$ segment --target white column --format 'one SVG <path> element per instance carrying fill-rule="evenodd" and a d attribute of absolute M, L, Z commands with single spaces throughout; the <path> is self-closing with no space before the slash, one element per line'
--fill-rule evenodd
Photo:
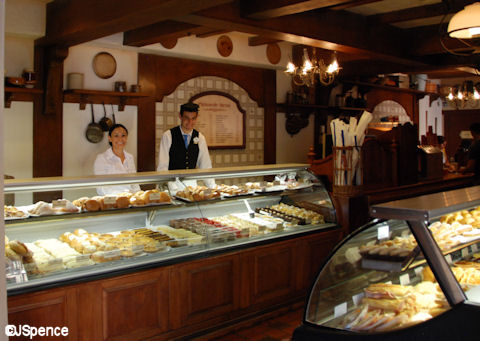
<path fill-rule="evenodd" d="M 4 84 L 3 80 L 4 66 L 4 48 L 5 26 L 5 0 L 0 0 L 0 70 L 2 74 L 0 85 L 0 126 L 1 136 L 3 137 L 3 132 L 4 128 L 3 124 L 4 104 Z M 5 268 L 5 262 L 1 260 L 0 265 L 0 340 L 6 340 L 8 339 L 5 333 L 5 327 L 8 321 L 7 306 L 6 291 Z M 1 179 L 0 194 L 0 205 L 3 206 L 4 202 L 3 188 L 4 168 L 3 161 L 4 157 L 3 152 L 3 138 L 0 138 L 0 173 Z M 4 212 L 0 213 L 0 237 L 5 235 Z M 0 254 L 5 255 L 5 243 L 0 243 Z"/>

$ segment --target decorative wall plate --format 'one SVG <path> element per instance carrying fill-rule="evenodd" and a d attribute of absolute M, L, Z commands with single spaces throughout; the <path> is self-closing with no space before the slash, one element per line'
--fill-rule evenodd
<path fill-rule="evenodd" d="M 92 65 L 94 71 L 97 76 L 103 79 L 107 79 L 112 77 L 115 73 L 117 67 L 115 58 L 108 52 L 101 52 L 94 56 Z"/>
<path fill-rule="evenodd" d="M 233 49 L 233 44 L 231 40 L 228 36 L 224 35 L 223 35 L 218 38 L 217 43 L 217 49 L 220 55 L 224 57 L 227 57 L 232 53 Z"/>
<path fill-rule="evenodd" d="M 281 58 L 281 50 L 277 43 L 271 43 L 267 45 L 266 54 L 268 59 L 270 63 L 275 64 L 279 63 L 279 62 Z"/>

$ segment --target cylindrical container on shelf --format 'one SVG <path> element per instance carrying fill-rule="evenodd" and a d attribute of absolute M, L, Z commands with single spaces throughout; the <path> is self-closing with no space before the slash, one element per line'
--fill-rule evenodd
<path fill-rule="evenodd" d="M 71 90 L 74 89 L 83 89 L 84 83 L 84 77 L 83 73 L 68 73 L 67 78 L 67 88 Z"/>
<path fill-rule="evenodd" d="M 348 146 L 346 147 L 333 147 L 333 192 L 335 195 L 350 196 L 355 196 L 361 194 L 363 191 L 363 175 L 362 154 L 361 147 Z"/>

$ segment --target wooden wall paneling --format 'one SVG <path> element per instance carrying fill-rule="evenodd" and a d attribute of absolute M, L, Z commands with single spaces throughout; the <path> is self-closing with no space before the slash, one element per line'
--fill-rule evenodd
<path fill-rule="evenodd" d="M 444 135 L 447 142 L 446 149 L 448 157 L 454 156 L 456 151 L 460 144 L 461 140 L 459 135 L 462 130 L 469 131 L 470 124 L 480 122 L 480 109 L 474 110 L 453 110 L 443 111 L 444 121 Z"/>
<path fill-rule="evenodd" d="M 276 72 L 273 70 L 265 70 L 263 74 L 264 77 L 263 82 L 265 85 L 263 98 L 264 96 L 264 164 L 276 164 Z"/>
<path fill-rule="evenodd" d="M 17 326 L 17 328 L 21 325 L 27 325 L 39 327 L 68 327 L 69 331 L 69 335 L 68 339 L 75 340 L 78 331 L 77 324 L 75 289 L 71 288 L 60 288 L 37 292 L 32 294 L 13 296 L 8 298 L 8 323 Z M 47 339 L 58 340 L 58 337 L 42 338 Z"/>
<path fill-rule="evenodd" d="M 35 67 L 38 83 L 45 89 L 44 96 L 36 96 L 33 108 L 33 177 L 62 176 L 63 162 L 63 61 L 68 54 L 68 49 L 52 47 L 46 48 L 35 46 Z M 47 202 L 61 197 L 61 192 L 45 192 L 43 193 L 34 193 L 34 201 L 43 200 Z"/>
<path fill-rule="evenodd" d="M 164 97 L 170 94 L 182 83 L 193 78 L 203 76 L 216 76 L 231 80 L 243 88 L 258 105 L 264 108 L 264 163 L 276 163 L 276 72 L 272 70 L 225 64 L 145 54 L 138 54 L 138 79 L 143 91 L 154 98 L 142 100 L 139 106 L 139 139 L 137 145 L 138 152 L 137 157 L 138 171 L 155 170 L 155 108 L 154 103 L 163 101 Z M 190 98 L 193 94 L 186 94 L 186 98 Z"/>
<path fill-rule="evenodd" d="M 333 231 L 330 231 L 317 234 L 314 236 L 300 240 L 297 247 L 299 248 L 299 257 L 301 257 L 299 264 L 302 264 L 299 274 L 296 289 L 300 291 L 307 291 L 310 287 L 315 279 L 321 266 L 325 261 L 327 257 L 336 245 L 341 239 L 343 235 L 341 230 L 337 230 Z"/>
<path fill-rule="evenodd" d="M 239 307 L 240 298 L 238 294 L 240 289 L 240 271 L 239 256 L 230 254 L 192 262 L 183 264 L 179 264 L 172 268 L 171 275 L 171 279 L 172 287 L 176 289 L 171 292 L 174 297 L 171 303 L 172 329 L 191 325 L 207 321 L 211 321 L 210 325 L 227 320 L 230 313 L 238 309 Z"/>
<path fill-rule="evenodd" d="M 382 102 L 386 100 L 391 100 L 396 102 L 400 104 L 405 110 L 414 123 L 418 124 L 418 115 L 416 116 L 416 111 L 415 107 L 418 106 L 415 94 L 407 93 L 406 92 L 388 91 L 387 89 L 373 88 L 367 93 L 367 107 L 373 109 L 377 105 Z"/>
<path fill-rule="evenodd" d="M 162 268 L 154 270 L 116 278 L 109 279 L 102 282 L 102 297 L 101 302 L 102 308 L 103 340 L 127 340 L 142 339 L 148 337 L 167 331 L 168 327 L 169 281 L 168 269 Z"/>
<path fill-rule="evenodd" d="M 139 101 L 137 109 L 137 118 L 138 122 L 137 127 L 137 171 L 152 171 L 156 170 L 156 116 L 155 101 L 157 77 L 163 77 L 157 71 L 157 67 L 156 56 L 143 54 L 138 54 L 138 82 L 141 86 L 143 94 L 144 93 L 150 96 Z"/>
<path fill-rule="evenodd" d="M 101 280 L 89 283 L 81 284 L 76 286 L 76 304 L 75 308 L 77 312 L 77 317 L 78 325 L 82 328 L 78 328 L 78 340 L 98 340 L 103 339 L 103 321 L 104 317 L 102 315 L 103 312 L 102 307 L 102 289 Z"/>
<path fill-rule="evenodd" d="M 250 288 L 250 299 L 252 305 L 263 303 L 287 296 L 295 291 L 295 280 L 297 268 L 295 261 L 295 249 L 291 243 L 282 242 L 277 244 L 266 247 L 262 247 L 252 251 L 250 255 L 253 259 L 253 265 L 249 279 L 251 281 Z"/>

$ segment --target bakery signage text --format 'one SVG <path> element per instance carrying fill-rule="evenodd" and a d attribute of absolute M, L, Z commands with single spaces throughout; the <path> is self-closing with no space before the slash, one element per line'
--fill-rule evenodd
<path fill-rule="evenodd" d="M 242 109 L 238 100 L 230 94 L 218 91 L 207 91 L 194 96 L 189 100 L 199 105 L 199 114 L 196 125 L 196 129 L 200 131 L 206 138 L 209 149 L 218 149 L 245 148 L 245 125 L 246 115 L 245 110 Z"/>

